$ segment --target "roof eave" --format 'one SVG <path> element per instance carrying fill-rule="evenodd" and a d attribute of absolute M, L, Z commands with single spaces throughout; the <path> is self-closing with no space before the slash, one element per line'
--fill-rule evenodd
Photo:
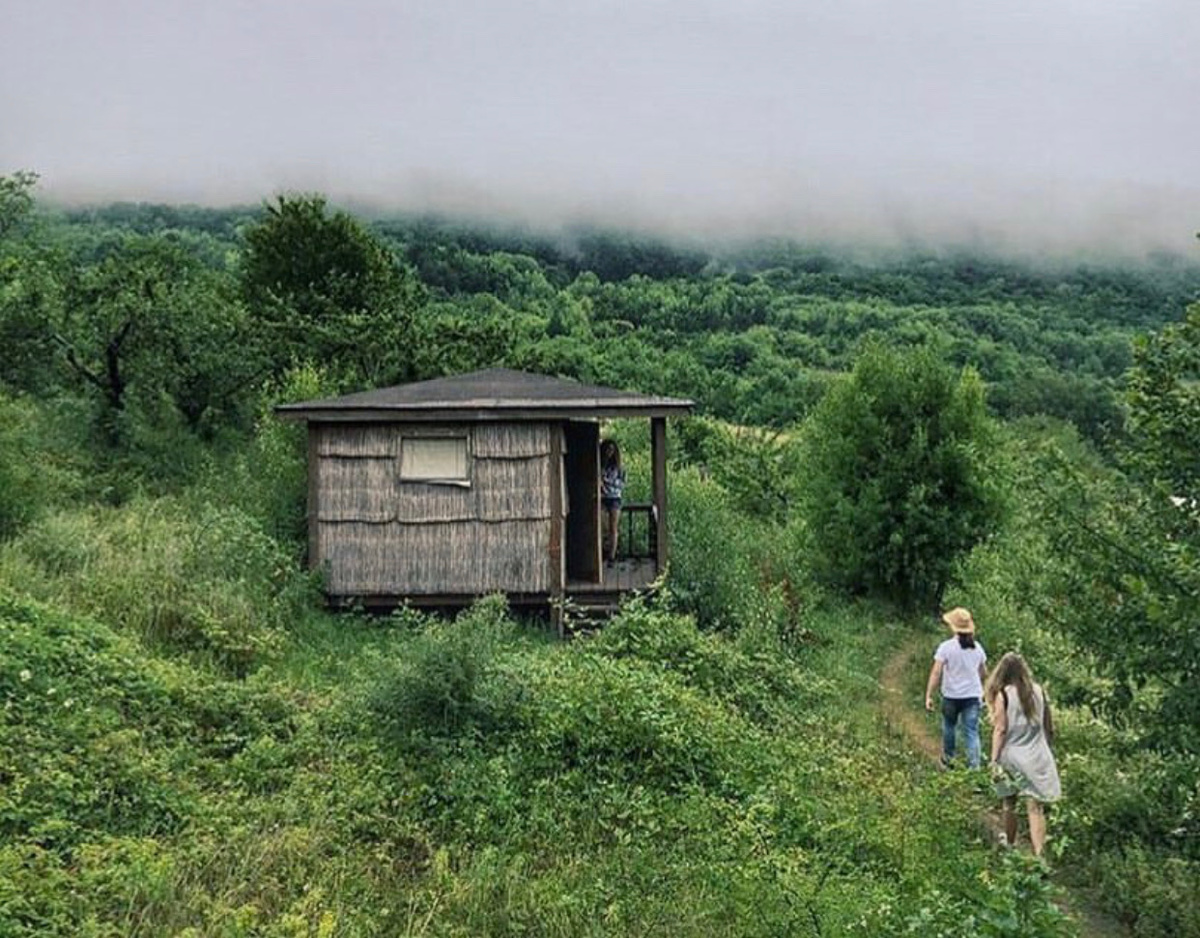
<path fill-rule="evenodd" d="M 283 420 L 330 423 L 378 422 L 480 422 L 504 420 L 533 420 L 619 418 L 645 418 L 685 416 L 695 408 L 691 400 L 656 403 L 619 403 L 558 405 L 508 404 L 501 406 L 430 406 L 298 407 L 294 405 L 277 405 L 273 410 Z"/>

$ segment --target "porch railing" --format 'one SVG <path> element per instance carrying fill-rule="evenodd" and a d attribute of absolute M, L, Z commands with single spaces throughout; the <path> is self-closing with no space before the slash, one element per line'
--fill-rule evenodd
<path fill-rule="evenodd" d="M 617 552 L 618 559 L 656 559 L 658 554 L 657 533 L 657 511 L 655 505 L 651 502 L 623 504 L 618 524 L 619 530 Z"/>

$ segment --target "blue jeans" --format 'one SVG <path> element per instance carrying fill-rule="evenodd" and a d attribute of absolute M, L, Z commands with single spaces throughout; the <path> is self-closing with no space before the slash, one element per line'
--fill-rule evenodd
<path fill-rule="evenodd" d="M 980 747 L 979 724 L 981 705 L 981 698 L 942 698 L 943 753 L 943 761 L 948 763 L 954 759 L 956 748 L 956 734 L 958 721 L 961 719 L 964 729 L 968 766 L 975 769 L 980 765 Z"/>

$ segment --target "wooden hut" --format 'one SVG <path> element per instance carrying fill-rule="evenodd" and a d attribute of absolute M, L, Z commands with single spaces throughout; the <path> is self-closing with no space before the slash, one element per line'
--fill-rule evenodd
<path fill-rule="evenodd" d="M 309 565 L 326 570 L 328 595 L 333 603 L 390 606 L 404 601 L 434 605 L 464 604 L 481 595 L 502 591 L 516 604 L 547 604 L 561 610 L 563 598 L 590 609 L 614 605 L 623 593 L 648 586 L 664 568 L 668 557 L 665 420 L 691 411 L 692 401 L 644 395 L 510 370 L 495 369 L 327 399 L 277 406 L 281 418 L 307 421 Z M 602 563 L 599 493 L 600 419 L 645 418 L 650 421 L 652 448 L 651 500 L 624 504 L 622 515 L 622 551 L 615 563 Z"/>

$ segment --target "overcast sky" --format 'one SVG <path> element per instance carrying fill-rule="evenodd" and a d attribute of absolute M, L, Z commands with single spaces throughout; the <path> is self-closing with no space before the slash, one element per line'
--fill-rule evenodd
<path fill-rule="evenodd" d="M 26 167 L 42 174 L 44 193 L 61 198 L 255 202 L 285 189 L 320 189 L 339 199 L 373 200 L 391 208 L 431 208 L 553 223 L 583 217 L 682 232 L 777 233 L 919 239 L 969 238 L 1061 249 L 1099 242 L 1191 252 L 1200 222 L 1200 0 L 389 0 L 0 0 L 0 173 Z"/>

